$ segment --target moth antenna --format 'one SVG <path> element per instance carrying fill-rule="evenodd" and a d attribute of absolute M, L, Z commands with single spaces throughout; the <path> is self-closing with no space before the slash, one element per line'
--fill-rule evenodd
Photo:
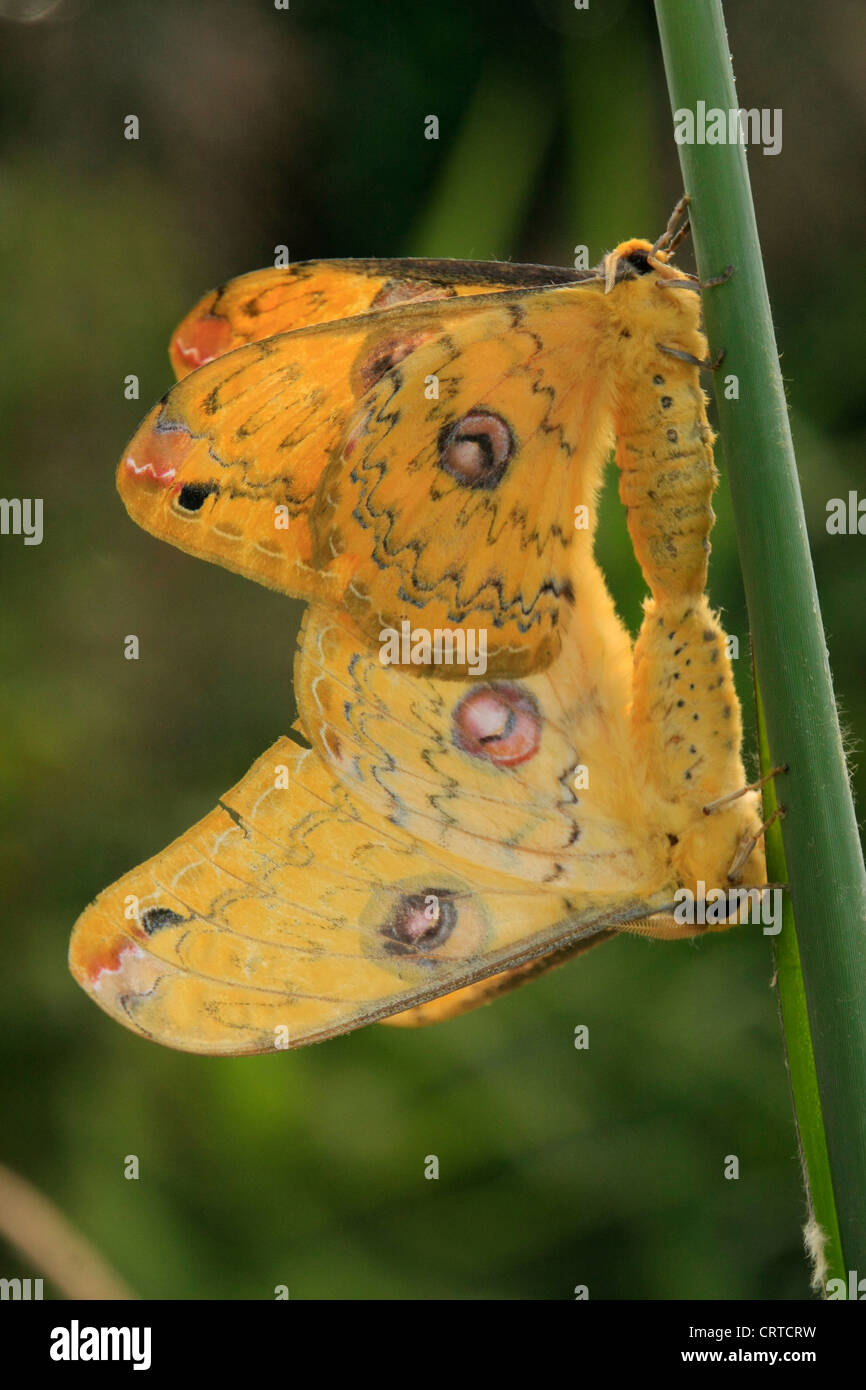
<path fill-rule="evenodd" d="M 669 244 L 665 249 L 669 258 L 672 258 L 678 246 L 687 238 L 690 233 L 691 228 L 689 219 L 687 218 L 671 240 Z"/>
<path fill-rule="evenodd" d="M 688 234 L 690 225 L 687 217 L 681 227 L 680 222 L 686 212 L 690 202 L 689 195 L 685 194 L 677 203 L 664 230 L 651 249 L 651 255 L 655 255 L 662 249 L 666 249 L 670 255 Z"/>

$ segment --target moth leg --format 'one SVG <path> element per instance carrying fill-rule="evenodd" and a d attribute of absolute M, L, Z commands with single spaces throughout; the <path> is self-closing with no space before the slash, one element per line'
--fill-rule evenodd
<path fill-rule="evenodd" d="M 674 357 L 700 368 L 711 370 L 717 370 L 725 356 L 725 349 L 720 349 L 714 359 L 707 358 L 701 359 L 683 350 L 666 346 L 660 343 L 656 343 L 656 348 L 667 355 Z"/>
<path fill-rule="evenodd" d="M 715 800 L 702 808 L 705 815 L 709 815 L 751 791 L 759 790 L 777 775 L 786 773 L 790 770 L 787 764 L 783 764 L 774 768 L 765 775 L 755 781 L 744 786 L 738 790 Z"/>
<path fill-rule="evenodd" d="M 659 282 L 662 287 L 666 289 L 672 289 L 683 288 L 688 289 L 696 293 L 700 293 L 702 286 L 697 276 L 692 276 L 684 271 L 681 278 L 676 280 L 666 279 Z"/>
<path fill-rule="evenodd" d="M 737 883 L 740 872 L 768 828 L 778 819 L 784 819 L 787 813 L 786 806 L 779 806 L 762 824 L 759 830 L 753 834 L 748 833 L 744 835 L 738 847 L 734 858 L 727 872 L 727 878 L 729 883 Z"/>
<path fill-rule="evenodd" d="M 682 272 L 681 278 L 659 280 L 660 287 L 668 289 L 686 288 L 696 292 L 725 283 L 735 274 L 735 267 L 729 264 L 720 274 L 703 281 L 697 276 Z"/>
<path fill-rule="evenodd" d="M 728 264 L 721 273 L 708 279 L 709 280 L 699 282 L 702 289 L 714 287 L 718 285 L 723 284 L 730 280 L 735 273 L 735 268 L 732 264 Z"/>

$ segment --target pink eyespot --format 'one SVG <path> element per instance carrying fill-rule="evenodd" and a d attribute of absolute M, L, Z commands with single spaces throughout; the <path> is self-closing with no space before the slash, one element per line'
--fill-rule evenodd
<path fill-rule="evenodd" d="M 494 683 L 477 688 L 463 697 L 454 710 L 452 718 L 453 740 L 458 747 L 472 756 L 485 758 L 499 768 L 514 767 L 531 759 L 539 750 L 543 721 L 534 697 L 521 687 L 507 683 Z"/>
<path fill-rule="evenodd" d="M 452 424 L 444 427 L 439 433 L 439 466 L 462 486 L 472 489 L 492 490 L 498 486 L 516 450 L 516 441 L 510 426 L 500 415 L 484 410 L 473 410 Z"/>

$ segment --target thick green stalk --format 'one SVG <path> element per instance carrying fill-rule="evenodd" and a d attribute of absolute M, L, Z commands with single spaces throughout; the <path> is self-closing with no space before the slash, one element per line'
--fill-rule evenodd
<path fill-rule="evenodd" d="M 866 1272 L 866 879 L 837 716 L 753 208 L 744 149 L 738 143 L 680 145 L 684 183 L 691 200 L 698 271 L 705 280 L 733 262 L 737 272 L 729 282 L 704 293 L 705 322 L 712 350 L 726 348 L 724 367 L 714 375 L 719 426 L 736 519 L 740 554 L 771 758 L 791 768 L 777 789 L 787 809 L 783 837 L 842 1245 L 848 1267 Z M 673 111 L 696 110 L 698 102 L 730 112 L 738 107 L 720 0 L 655 0 Z M 731 375 L 737 378 L 738 398 L 724 388 Z"/>
<path fill-rule="evenodd" d="M 836 1211 L 832 1172 L 830 1164 L 795 922 L 790 896 L 786 894 L 783 904 L 782 931 L 773 941 L 776 984 L 802 1165 L 810 1211 L 822 1234 L 821 1251 L 823 1262 L 815 1256 L 813 1267 L 813 1280 L 818 1283 L 823 1272 L 824 1278 L 845 1278 L 846 1274 Z M 768 828 L 766 834 L 767 874 L 771 882 L 786 882 L 788 876 L 780 822 L 776 820 Z M 772 767 L 766 735 L 766 726 L 757 678 L 755 688 L 761 776 L 768 774 Z M 771 818 L 779 803 L 775 783 L 772 779 L 764 787 L 763 802 L 765 817 Z"/>

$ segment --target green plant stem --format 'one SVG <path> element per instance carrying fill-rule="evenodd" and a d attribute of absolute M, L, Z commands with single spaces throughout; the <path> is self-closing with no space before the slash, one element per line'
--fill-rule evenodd
<path fill-rule="evenodd" d="M 786 895 L 783 904 L 782 932 L 772 939 L 776 981 L 791 1091 L 796 1120 L 801 1159 L 811 1212 L 824 1235 L 823 1256 L 826 1263 L 825 1278 L 845 1278 L 845 1269 L 817 1076 L 794 916 L 790 896 Z M 767 873 L 770 882 L 787 882 L 787 868 L 780 824 L 778 820 L 768 827 L 766 834 Z M 756 676 L 755 688 L 761 773 L 765 776 L 772 769 L 759 686 Z M 765 816 L 769 819 L 777 809 L 778 799 L 775 782 L 771 781 L 764 786 L 763 803 Z"/>
<path fill-rule="evenodd" d="M 791 767 L 778 792 L 788 811 L 782 830 L 842 1245 L 848 1267 L 866 1272 L 866 878 L 838 722 L 743 147 L 737 144 L 682 144 L 680 155 L 686 190 L 691 199 L 698 271 L 705 280 L 734 262 L 734 278 L 704 293 L 705 322 L 712 349 L 726 348 L 724 368 L 714 374 L 718 418 L 736 520 L 739 548 L 771 759 Z M 738 108 L 720 0 L 655 0 L 672 108 L 696 110 L 698 100 L 726 111 Z M 737 377 L 739 399 L 728 399 L 724 382 Z"/>

